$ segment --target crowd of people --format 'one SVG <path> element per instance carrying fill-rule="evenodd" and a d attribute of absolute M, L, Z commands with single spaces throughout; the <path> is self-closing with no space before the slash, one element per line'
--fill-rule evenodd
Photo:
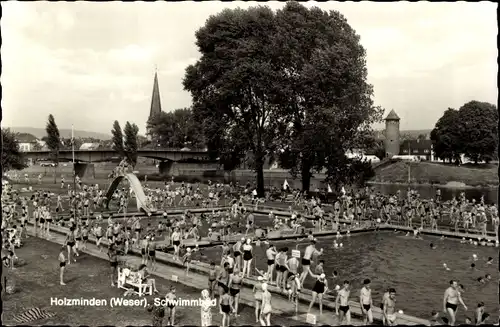
<path fill-rule="evenodd" d="M 169 215 L 165 212 L 153 225 L 151 215 L 119 215 L 126 213 L 133 191 L 126 185 L 119 189 L 108 200 L 104 191 L 98 184 L 86 186 L 78 177 L 74 189 L 62 179 L 61 188 L 66 194 L 39 190 L 31 191 L 30 196 L 22 195 L 9 184 L 2 188 L 2 261 L 6 267 L 13 268 L 17 257 L 15 250 L 29 237 L 26 228 L 29 222 L 33 223 L 35 236 L 51 238 L 51 226 L 55 224 L 69 229 L 65 242 L 58 255 L 60 265 L 59 284 L 65 286 L 64 273 L 66 266 L 76 261 L 80 251 L 85 251 L 90 236 L 95 237 L 98 249 L 103 252 L 102 240 L 106 239 L 109 245 L 107 250 L 111 265 L 110 282 L 114 287 L 120 257 L 136 247 L 142 253 L 142 278 L 156 290 L 155 280 L 149 277 L 148 269 L 155 270 L 157 250 L 172 246 L 174 259 L 183 262 L 188 275 L 195 257 L 203 255 L 197 246 L 184 246 L 187 241 L 200 240 L 205 232 L 209 240 L 224 241 L 220 269 L 216 268 L 215 262 L 211 263 L 207 291 L 210 297 L 217 296 L 224 326 L 229 326 L 231 317 L 239 312 L 239 298 L 243 279 L 258 275 L 254 289 L 256 322 L 269 326 L 272 309 L 270 287 L 287 296 L 291 302 L 296 302 L 308 276 L 315 280 L 309 310 L 317 301 L 321 314 L 323 310 L 323 297 L 327 294 L 336 294 L 335 309 L 341 323 L 349 324 L 351 319 L 349 302 L 351 287 L 348 280 L 330 289 L 321 261 L 311 270 L 311 259 L 323 253 L 315 247 L 316 241 L 311 231 L 307 236 L 305 227 L 313 226 L 318 230 L 338 230 L 344 221 L 357 226 L 365 223 L 402 225 L 418 230 L 425 228 L 436 230 L 446 228 L 456 232 L 464 231 L 472 236 L 486 239 L 489 225 L 495 230 L 497 247 L 499 218 L 496 205 L 487 205 L 484 201 L 466 200 L 464 193 L 450 201 L 442 201 L 439 190 L 434 199 L 422 199 L 417 192 L 410 190 L 405 194 L 384 195 L 369 188 L 343 193 L 329 206 L 316 197 L 308 198 L 304 192 L 290 191 L 278 197 L 278 201 L 288 201 L 289 217 L 269 213 L 268 226 L 258 226 L 251 208 L 256 208 L 272 198 L 269 192 L 264 199 L 258 199 L 251 185 L 241 186 L 209 183 L 206 192 L 197 184 L 181 183 L 178 187 L 172 182 L 165 183 L 164 187 L 150 188 L 145 183 L 145 191 L 149 202 L 160 211 L 173 207 L 207 208 L 208 212 L 196 214 L 186 208 L 182 215 Z M 302 255 L 288 257 L 288 247 L 277 249 L 266 241 L 266 236 L 271 230 L 290 229 L 307 237 L 310 243 Z M 460 286 L 453 280 L 444 298 L 448 321 L 454 325 L 457 303 L 464 304 L 460 297 Z M 396 324 L 396 290 L 388 289 L 380 302 L 385 325 Z M 358 296 L 365 323 L 373 323 L 370 280 L 366 279 Z M 266 243 L 267 271 L 252 270 L 253 246 Z M 483 305 L 478 305 L 475 317 L 476 324 L 487 319 Z M 115 214 L 105 211 L 105 203 L 109 200 L 116 204 Z M 231 246 L 228 241 L 235 235 L 243 236 Z M 221 199 L 229 209 L 220 211 Z M 120 166 L 121 175 L 128 169 Z M 6 285 L 3 275 L 2 285 Z"/>

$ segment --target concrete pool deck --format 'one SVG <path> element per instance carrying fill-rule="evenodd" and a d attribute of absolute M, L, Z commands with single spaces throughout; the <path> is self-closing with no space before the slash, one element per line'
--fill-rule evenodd
<path fill-rule="evenodd" d="M 178 279 L 179 282 L 189 286 L 200 288 L 205 288 L 207 285 L 208 264 L 200 262 L 193 263 L 189 276 L 185 276 L 185 269 L 179 261 L 174 260 L 172 255 L 166 253 L 158 252 L 157 257 L 157 269 L 151 273 L 165 279 L 170 280 Z M 289 317 L 293 317 L 298 321 L 305 323 L 307 315 L 306 312 L 311 299 L 311 291 L 307 290 L 303 290 L 299 295 L 299 302 L 297 314 L 296 315 L 294 305 L 290 303 L 285 295 L 281 294 L 275 286 L 270 285 L 269 289 L 274 295 L 272 300 L 273 306 L 273 313 Z M 330 313 L 335 307 L 334 303 L 335 299 L 330 296 L 326 296 L 323 301 L 324 311 L 323 315 L 319 318 L 319 309 L 315 307 L 311 310 L 311 314 L 317 316 L 317 324 L 321 324 L 338 325 L 338 321 L 336 316 Z M 245 278 L 243 281 L 243 288 L 241 294 L 241 302 L 248 305 L 253 306 L 254 302 L 252 290 L 254 285 L 259 282 L 254 278 Z M 398 314 L 398 324 L 411 325 L 428 325 L 429 321 L 427 320 L 402 314 Z M 64 244 L 66 234 L 69 229 L 57 226 L 53 226 L 52 230 L 52 238 L 47 240 L 55 243 Z M 106 253 L 98 251 L 95 245 L 95 238 L 90 236 L 87 253 L 106 260 L 108 259 Z M 353 318 L 352 325 L 361 325 L 361 310 L 358 303 L 351 301 L 350 304 Z M 127 262 L 131 263 L 138 266 L 141 262 L 141 257 L 140 252 L 136 249 L 132 249 L 126 257 Z M 380 324 L 382 317 L 382 312 L 378 307 L 374 307 L 373 312 L 375 321 Z M 33 229 L 30 223 L 28 230 L 33 236 Z M 105 246 L 109 243 L 104 239 L 101 243 Z"/>
<path fill-rule="evenodd" d="M 174 265 L 166 263 L 166 254 L 158 253 L 157 258 L 156 270 L 149 272 L 151 274 L 169 281 L 176 282 L 192 287 L 200 289 L 207 289 L 208 280 L 207 275 L 200 273 L 193 269 L 187 277 L 185 274 L 185 268 L 180 266 L 178 263 Z M 308 304 L 299 303 L 297 313 L 295 310 L 295 306 L 283 297 L 274 295 L 272 299 L 273 315 L 278 315 L 295 320 L 300 324 L 307 325 L 306 314 Z M 243 287 L 240 293 L 240 303 L 253 307 L 255 307 L 255 303 L 252 288 L 247 287 Z M 106 252 L 100 252 L 94 244 L 95 240 L 92 236 L 85 252 L 85 253 L 99 258 L 108 261 L 109 259 Z M 325 310 L 324 314 L 317 321 L 318 324 L 331 325 L 339 325 L 336 317 Z M 128 264 L 138 267 L 141 263 L 141 258 L 137 251 L 132 251 L 133 253 L 126 256 L 122 256 Z M 64 244 L 65 236 L 61 234 L 62 230 L 56 231 L 54 228 L 52 238 L 47 240 L 59 244 Z M 362 321 L 353 317 L 351 325 L 362 326 Z M 310 313 L 319 317 L 319 309 L 314 307 Z M 33 235 L 33 230 L 30 225 L 28 234 Z M 105 241 L 102 241 L 103 245 L 107 245 Z"/>

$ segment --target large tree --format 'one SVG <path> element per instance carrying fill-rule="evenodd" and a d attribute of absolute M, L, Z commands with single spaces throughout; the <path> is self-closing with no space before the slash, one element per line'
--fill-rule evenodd
<path fill-rule="evenodd" d="M 341 14 L 336 11 L 327 12 L 315 7 L 309 9 L 296 2 L 288 2 L 282 10 L 278 10 L 276 16 L 278 29 L 275 52 L 279 62 L 277 106 L 283 118 L 278 140 L 277 153 L 281 165 L 289 169 L 294 176 L 301 175 L 303 190 L 309 190 L 312 174 L 327 168 L 328 178 L 338 189 L 345 180 L 339 181 L 337 171 L 354 173 L 347 167 L 354 163 L 345 157 L 345 151 L 355 149 L 367 150 L 373 146 L 372 124 L 381 120 L 383 112 L 382 108 L 374 106 L 372 99 L 373 87 L 367 83 L 366 54 L 359 41 L 359 37 Z"/>
<path fill-rule="evenodd" d="M 182 148 L 186 146 L 190 148 L 204 148 L 203 127 L 194 118 L 193 111 L 189 108 L 182 108 L 169 112 L 161 112 L 151 118 L 148 122 L 148 132 L 152 139 L 152 144 L 161 147 Z"/>
<path fill-rule="evenodd" d="M 433 130 L 431 131 L 430 136 L 433 146 L 433 150 L 436 156 L 437 157 L 444 161 L 455 162 L 460 162 L 460 155 L 463 150 L 461 126 L 459 119 L 459 112 L 452 108 L 448 108 L 437 122 Z"/>
<path fill-rule="evenodd" d="M 212 153 L 217 153 L 215 145 L 221 147 L 223 155 L 228 156 L 231 148 L 237 162 L 246 151 L 251 151 L 255 159 L 255 168 L 257 175 L 257 196 L 264 196 L 264 181 L 263 168 L 265 156 L 269 154 L 275 132 L 273 123 L 279 119 L 278 112 L 275 102 L 275 81 L 279 64 L 274 54 L 275 48 L 275 37 L 278 32 L 274 13 L 267 7 L 254 7 L 246 10 L 241 9 L 225 10 L 217 15 L 209 17 L 204 26 L 196 32 L 196 44 L 202 56 L 195 64 L 187 68 L 183 83 L 185 89 L 191 93 L 193 100 L 193 112 L 198 121 L 203 122 L 207 145 Z"/>
<path fill-rule="evenodd" d="M 61 148 L 61 139 L 59 130 L 54 118 L 53 114 L 50 114 L 46 125 L 47 141 L 47 146 L 51 153 L 52 158 L 55 164 L 54 171 L 54 183 L 57 183 L 56 177 L 56 173 L 59 159 L 59 151 Z"/>
<path fill-rule="evenodd" d="M 458 112 L 458 120 L 460 128 L 462 149 L 463 153 L 467 158 L 475 163 L 482 161 L 488 162 L 493 160 L 498 144 L 498 111 L 496 106 L 487 102 L 471 101 L 462 106 Z"/>
<path fill-rule="evenodd" d="M 124 145 L 124 149 L 127 160 L 132 166 L 135 166 L 137 162 L 138 140 L 138 134 L 139 128 L 135 123 L 131 124 L 131 123 L 127 121 L 124 130 L 125 138 Z"/>
<path fill-rule="evenodd" d="M 1 142 L 2 140 L 1 148 L 2 146 L 1 156 L 2 174 L 8 171 L 13 170 L 21 170 L 26 167 L 23 156 L 19 148 L 19 144 L 16 139 L 16 134 L 7 129 L 1 128 Z"/>
<path fill-rule="evenodd" d="M 122 130 L 120 125 L 118 121 L 116 119 L 113 124 L 113 128 L 111 132 L 112 134 L 112 147 L 118 154 L 120 158 L 120 159 L 124 157 L 125 153 L 124 146 L 124 138 Z"/>

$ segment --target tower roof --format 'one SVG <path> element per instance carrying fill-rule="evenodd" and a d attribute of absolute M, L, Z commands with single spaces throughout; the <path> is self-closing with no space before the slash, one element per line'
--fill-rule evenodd
<path fill-rule="evenodd" d="M 386 120 L 395 120 L 399 121 L 400 119 L 398 115 L 396 114 L 394 110 L 391 110 L 390 112 L 385 119 Z"/>
<path fill-rule="evenodd" d="M 161 107 L 160 94 L 157 73 L 155 70 L 154 82 L 152 95 L 150 111 L 149 118 L 161 112 L 162 111 Z"/>

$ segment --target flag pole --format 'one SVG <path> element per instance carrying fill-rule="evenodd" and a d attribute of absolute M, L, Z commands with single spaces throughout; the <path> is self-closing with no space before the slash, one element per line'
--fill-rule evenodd
<path fill-rule="evenodd" d="M 77 198 L 76 197 L 76 176 L 75 159 L 75 155 L 74 150 L 75 152 L 74 145 L 74 127 L 72 123 L 71 134 L 72 153 L 73 173 L 73 197 Z M 76 219 L 76 204 L 75 199 L 71 199 L 69 200 L 73 200 L 74 205 L 73 206 L 73 213 Z"/>

